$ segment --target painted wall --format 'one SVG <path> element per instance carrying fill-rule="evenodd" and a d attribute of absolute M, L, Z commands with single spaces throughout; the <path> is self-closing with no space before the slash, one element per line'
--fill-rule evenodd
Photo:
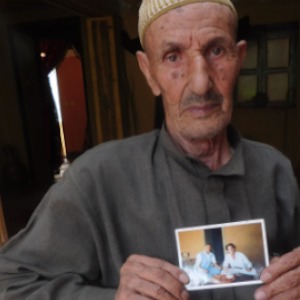
<path fill-rule="evenodd" d="M 178 235 L 180 246 L 181 253 L 189 253 L 189 255 L 190 259 L 194 259 L 199 252 L 203 251 L 205 243 L 205 239 L 204 232 L 203 230 L 194 230 L 190 231 L 187 231 L 179 232 Z"/>

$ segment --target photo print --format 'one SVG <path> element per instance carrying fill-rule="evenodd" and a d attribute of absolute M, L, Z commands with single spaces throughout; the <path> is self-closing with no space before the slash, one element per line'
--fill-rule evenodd
<path fill-rule="evenodd" d="M 259 278 L 262 271 L 269 263 L 268 250 L 267 246 L 265 224 L 263 219 L 203 226 L 175 229 L 179 263 L 179 267 L 185 271 L 190 277 L 190 283 L 186 286 L 188 290 L 193 290 L 219 288 L 246 285 L 262 283 Z"/>

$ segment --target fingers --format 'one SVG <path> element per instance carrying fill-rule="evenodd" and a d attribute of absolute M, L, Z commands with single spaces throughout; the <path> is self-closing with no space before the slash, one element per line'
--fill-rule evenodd
<path fill-rule="evenodd" d="M 277 262 L 278 260 L 279 262 L 280 257 L 278 256 L 274 257 L 273 257 L 270 263 L 272 264 Z"/>
<path fill-rule="evenodd" d="M 130 263 L 138 263 L 146 267 L 148 266 L 151 267 L 163 270 L 171 274 L 172 274 L 172 276 L 176 278 L 184 284 L 186 284 L 189 282 L 189 278 L 184 271 L 183 271 L 176 266 L 173 265 L 163 260 L 146 256 L 140 255 L 133 255 L 128 258 L 127 262 Z"/>
<path fill-rule="evenodd" d="M 264 270 L 261 276 L 262 281 L 265 282 L 265 285 L 258 289 L 255 294 L 255 299 L 258 300 L 273 299 L 271 300 L 287 299 L 291 300 L 295 299 L 300 299 L 300 252 L 299 248 L 285 255 L 280 258 L 273 259 L 271 265 Z"/>
<path fill-rule="evenodd" d="M 272 296 L 272 300 L 288 300 L 286 299 L 293 300 L 298 300 L 300 296 L 300 287 L 295 287 L 297 288 L 292 289 L 280 294 L 273 297 Z"/>
<path fill-rule="evenodd" d="M 263 286 L 262 288 L 258 289 L 255 295 L 255 299 L 257 300 L 268 299 L 272 299 L 276 296 L 280 297 L 286 293 L 295 294 L 297 295 L 297 298 L 281 298 L 284 299 L 288 299 L 290 300 L 295 299 L 299 299 L 300 294 L 298 294 L 300 291 L 299 287 L 300 281 L 300 267 L 297 267 L 297 268 L 291 271 L 290 271 L 277 279 Z"/>
<path fill-rule="evenodd" d="M 262 273 L 260 278 L 263 282 L 267 283 L 275 279 L 296 267 L 300 266 L 300 247 L 293 250 L 293 251 L 286 254 L 279 258 L 277 257 L 272 260 L 272 262 L 269 267 L 266 268 Z"/>
<path fill-rule="evenodd" d="M 189 298 L 188 294 L 183 285 L 188 283 L 189 279 L 187 275 L 177 267 L 165 261 L 158 259 L 140 255 L 131 255 L 121 268 L 120 275 L 120 282 L 116 297 L 117 300 L 126 299 L 143 299 L 184 300 Z"/>

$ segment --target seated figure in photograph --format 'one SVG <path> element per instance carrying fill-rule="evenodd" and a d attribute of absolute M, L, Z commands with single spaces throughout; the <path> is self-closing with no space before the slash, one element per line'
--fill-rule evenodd
<path fill-rule="evenodd" d="M 252 264 L 248 258 L 244 253 L 237 251 L 237 248 L 235 244 L 231 243 L 228 243 L 225 248 L 227 252 L 223 264 L 223 269 L 222 273 L 223 273 L 240 276 L 245 275 L 250 277 L 248 279 L 252 279 L 257 275 L 257 271 L 254 269 Z M 246 279 L 244 276 L 243 277 L 243 279 Z"/>
<path fill-rule="evenodd" d="M 197 270 L 199 269 L 205 273 L 210 277 L 212 277 L 220 273 L 221 269 L 221 268 L 217 263 L 215 255 L 212 251 L 212 248 L 210 244 L 206 244 L 203 251 L 197 254 L 196 259 L 195 265 L 194 265 Z"/>
<path fill-rule="evenodd" d="M 220 274 L 221 270 L 221 266 L 218 265 L 216 259 L 215 255 L 212 251 L 212 248 L 210 244 L 205 244 L 203 251 L 199 252 L 196 256 L 196 260 L 192 268 L 184 268 L 185 272 L 188 274 L 190 281 L 188 286 L 193 286 L 204 285 L 214 283 L 218 283 L 220 281 L 215 279 L 215 275 Z"/>

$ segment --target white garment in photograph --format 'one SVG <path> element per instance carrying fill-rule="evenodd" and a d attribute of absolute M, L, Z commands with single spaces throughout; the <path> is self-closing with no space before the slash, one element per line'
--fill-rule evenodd
<path fill-rule="evenodd" d="M 235 257 L 232 257 L 232 255 L 228 253 L 225 257 L 223 264 L 223 267 L 227 269 L 229 273 L 234 274 L 242 274 L 251 275 L 255 276 L 257 274 L 256 269 L 252 268 L 252 264 L 245 254 L 241 252 L 236 251 L 235 253 Z"/>

